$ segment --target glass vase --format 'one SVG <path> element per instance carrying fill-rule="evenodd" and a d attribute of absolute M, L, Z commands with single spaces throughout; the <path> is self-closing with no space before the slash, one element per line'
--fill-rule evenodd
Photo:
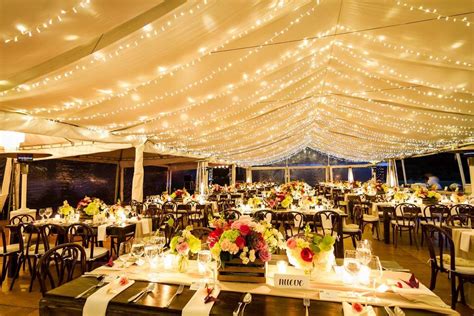
<path fill-rule="evenodd" d="M 178 271 L 181 273 L 183 273 L 187 271 L 189 266 L 189 258 L 188 254 L 184 255 L 179 255 L 178 258 Z"/>

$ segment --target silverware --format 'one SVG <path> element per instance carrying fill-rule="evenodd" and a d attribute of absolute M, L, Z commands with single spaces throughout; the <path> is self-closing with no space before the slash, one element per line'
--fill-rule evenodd
<path fill-rule="evenodd" d="M 97 277 L 98 283 L 90 287 L 75 297 L 77 299 L 81 298 L 82 297 L 90 291 L 96 288 L 102 287 L 105 283 L 104 278 L 105 280 L 105 276 L 101 275 Z"/>
<path fill-rule="evenodd" d="M 384 306 L 385 311 L 386 311 L 389 316 L 395 316 L 394 312 L 387 306 Z"/>
<path fill-rule="evenodd" d="M 303 305 L 305 306 L 306 310 L 306 316 L 309 316 L 309 312 L 310 300 L 309 298 L 304 298 L 303 301 Z"/>
<path fill-rule="evenodd" d="M 252 299 L 252 295 L 250 293 L 246 293 L 243 299 L 243 303 L 244 303 L 241 313 L 241 316 L 244 316 L 244 312 L 246 307 L 250 302 L 251 304 Z"/>
<path fill-rule="evenodd" d="M 394 312 L 395 316 L 405 316 L 405 314 L 402 309 L 398 306 L 395 306 L 394 308 Z"/>
<path fill-rule="evenodd" d="M 156 284 L 151 282 L 150 282 L 146 288 L 140 291 L 140 292 L 133 296 L 128 299 L 128 302 L 132 302 L 135 303 L 143 297 L 154 291 Z"/>
<path fill-rule="evenodd" d="M 238 316 L 240 311 L 240 309 L 243 303 L 241 300 L 239 303 L 238 301 L 238 304 L 237 308 L 233 311 L 233 316 Z"/>
<path fill-rule="evenodd" d="M 179 285 L 177 292 L 174 294 L 168 302 L 166 306 L 167 308 L 171 305 L 172 301 L 176 298 L 175 297 L 180 295 L 184 290 L 184 285 L 180 284 L 182 285 Z"/>

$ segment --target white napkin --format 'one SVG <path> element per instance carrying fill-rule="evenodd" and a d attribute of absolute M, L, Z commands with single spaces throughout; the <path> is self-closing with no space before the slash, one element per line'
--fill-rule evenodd
<path fill-rule="evenodd" d="M 121 286 L 116 283 L 112 282 L 101 288 L 87 298 L 83 310 L 83 316 L 105 316 L 108 304 L 114 297 L 132 285 L 136 281 L 129 280 L 127 284 Z M 113 288 L 115 290 L 108 291 Z"/>
<path fill-rule="evenodd" d="M 181 314 L 184 316 L 208 316 L 215 302 L 204 303 L 204 298 L 208 295 L 206 288 L 199 288 L 183 309 Z M 215 287 L 211 295 L 216 298 L 219 295 L 220 289 L 217 287 Z"/>
<path fill-rule="evenodd" d="M 98 226 L 98 231 L 97 240 L 100 241 L 104 241 L 106 237 L 106 232 L 107 224 L 103 224 Z"/>
<path fill-rule="evenodd" d="M 372 306 L 364 306 L 364 309 L 359 313 L 354 310 L 353 309 L 351 304 L 347 302 L 342 302 L 344 316 L 374 316 L 376 315 L 374 311 Z"/>
<path fill-rule="evenodd" d="M 150 224 L 149 226 L 150 222 L 149 219 L 142 219 L 141 222 L 142 227 L 142 231 L 143 235 L 149 234 L 150 232 Z"/>
<path fill-rule="evenodd" d="M 463 231 L 462 233 L 461 231 L 460 246 L 460 250 L 467 252 L 469 252 L 470 244 L 471 237 L 474 236 L 474 231 Z"/>

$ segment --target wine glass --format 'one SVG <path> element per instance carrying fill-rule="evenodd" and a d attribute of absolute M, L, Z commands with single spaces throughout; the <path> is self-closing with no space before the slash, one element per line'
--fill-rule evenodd
<path fill-rule="evenodd" d="M 149 244 L 144 247 L 144 253 L 150 266 L 150 268 L 153 268 L 157 266 L 158 260 L 159 250 L 158 246 L 157 246 L 153 244 Z"/>
<path fill-rule="evenodd" d="M 45 221 L 44 220 L 44 216 L 45 216 L 46 209 L 42 208 L 40 209 L 39 210 L 39 214 L 41 218 L 41 222 Z"/>
<path fill-rule="evenodd" d="M 136 259 L 137 263 L 139 262 L 145 251 L 145 245 L 142 239 L 135 239 L 132 245 L 131 251 L 131 255 Z"/>
<path fill-rule="evenodd" d="M 370 267 L 370 282 L 372 286 L 373 292 L 373 296 L 374 300 L 378 299 L 376 298 L 377 286 L 380 285 L 383 275 L 383 268 L 380 260 L 378 256 L 371 256 L 371 260 L 368 264 L 369 269 Z"/>
<path fill-rule="evenodd" d="M 53 209 L 51 207 L 47 207 L 49 208 L 46 208 L 45 213 L 45 217 L 46 215 L 48 222 L 50 218 L 53 213 Z"/>
<path fill-rule="evenodd" d="M 119 247 L 118 258 L 122 263 L 122 266 L 126 266 L 124 265 L 130 260 L 131 254 L 131 247 L 132 247 L 130 242 L 122 242 Z"/>
<path fill-rule="evenodd" d="M 355 286 L 357 282 L 358 276 L 361 269 L 361 264 L 359 260 L 357 258 L 357 254 L 355 250 L 347 250 L 345 251 L 344 262 L 344 268 L 346 272 L 350 275 L 352 285 Z"/>
<path fill-rule="evenodd" d="M 152 239 L 154 244 L 158 247 L 159 254 L 160 256 L 162 255 L 162 251 L 166 243 L 166 239 L 165 234 L 163 231 L 157 230 L 154 235 Z"/>
<path fill-rule="evenodd" d="M 367 266 L 371 260 L 372 254 L 371 246 L 370 241 L 366 240 L 362 240 L 364 241 L 358 241 L 356 245 L 356 257 L 362 264 Z"/>

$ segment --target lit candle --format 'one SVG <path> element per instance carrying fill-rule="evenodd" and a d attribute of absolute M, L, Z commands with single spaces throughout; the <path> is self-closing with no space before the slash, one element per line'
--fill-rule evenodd
<path fill-rule="evenodd" d="M 172 268 L 173 263 L 174 255 L 170 254 L 167 254 L 164 258 L 164 268 L 168 270 Z"/>
<path fill-rule="evenodd" d="M 277 267 L 278 273 L 282 274 L 286 274 L 287 272 L 288 263 L 286 261 L 280 260 L 281 261 L 277 261 Z"/>
<path fill-rule="evenodd" d="M 201 275 L 204 275 L 205 274 L 207 269 L 206 264 L 202 262 L 198 262 L 198 270 Z"/>
<path fill-rule="evenodd" d="M 58 214 L 56 214 L 54 218 L 56 221 L 60 220 L 60 215 Z"/>

